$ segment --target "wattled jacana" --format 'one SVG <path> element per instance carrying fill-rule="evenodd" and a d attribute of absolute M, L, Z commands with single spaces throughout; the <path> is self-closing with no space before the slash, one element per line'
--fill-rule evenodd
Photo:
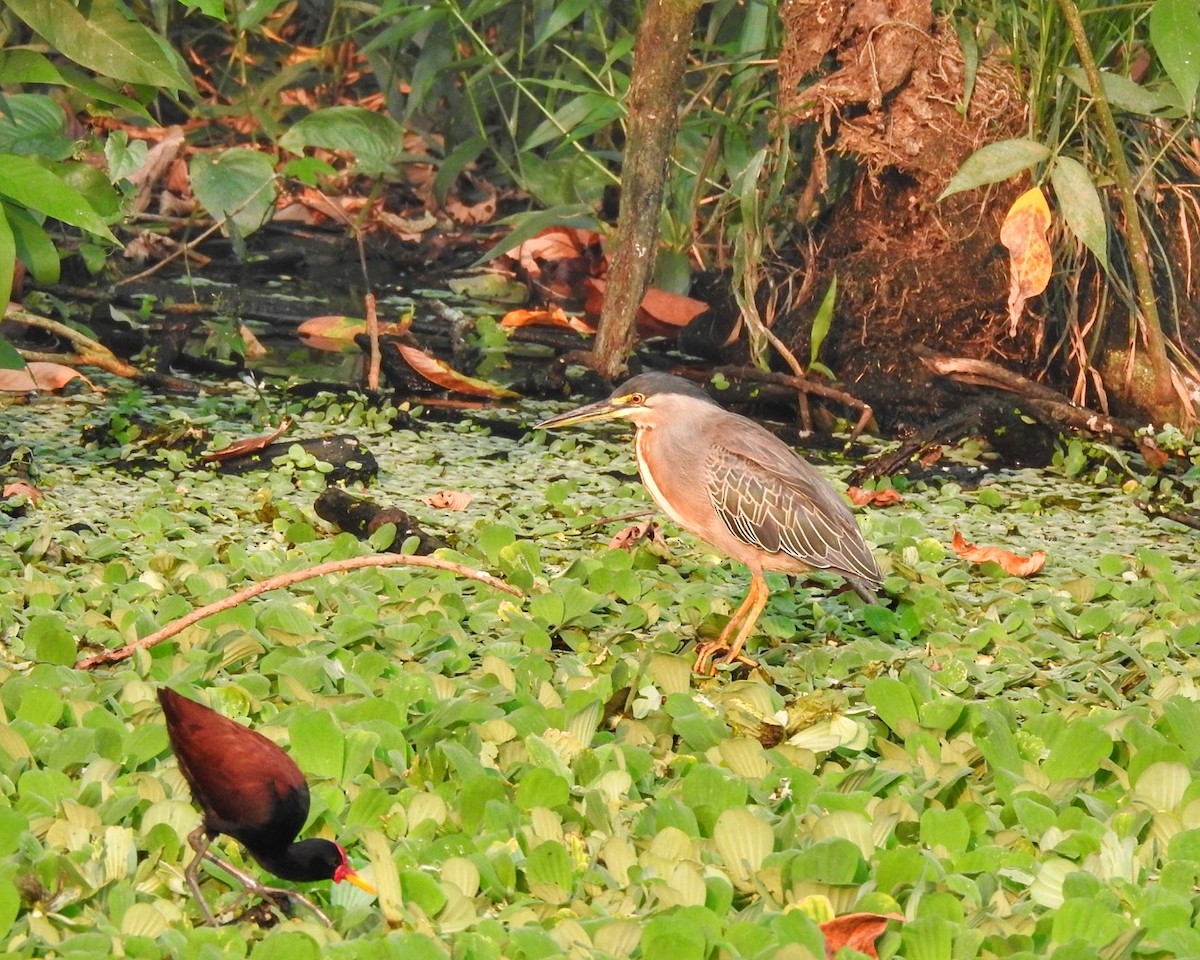
<path fill-rule="evenodd" d="M 294 840 L 307 819 L 310 804 L 309 789 L 301 771 L 282 749 L 262 735 L 168 688 L 159 688 L 158 695 L 165 716 L 171 746 L 194 799 L 203 811 L 203 822 L 187 839 L 197 854 L 185 871 L 185 877 L 209 924 L 216 922 L 200 891 L 197 872 L 206 857 L 238 879 L 250 894 L 295 897 L 329 925 L 329 919 L 314 904 L 294 891 L 266 887 L 211 853 L 208 846 L 221 833 L 239 840 L 262 867 L 279 878 L 292 881 L 345 880 L 373 895 L 374 889 L 352 869 L 341 846 L 325 839 Z"/>

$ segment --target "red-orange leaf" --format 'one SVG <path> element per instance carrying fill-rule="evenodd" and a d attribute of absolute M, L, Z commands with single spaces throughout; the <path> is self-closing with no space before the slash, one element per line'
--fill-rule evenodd
<path fill-rule="evenodd" d="M 276 440 L 280 436 L 290 428 L 291 421 L 285 418 L 274 432 L 238 440 L 222 448 L 208 452 L 202 455 L 201 460 L 205 462 L 219 461 L 241 456 L 260 450 Z"/>
<path fill-rule="evenodd" d="M 0 369 L 0 391 L 21 393 L 38 390 L 57 391 L 77 377 L 94 390 L 98 390 L 90 381 L 75 369 L 57 363 L 41 361 L 30 361 L 25 369 Z"/>
<path fill-rule="evenodd" d="M 473 498 L 472 494 L 460 491 L 445 490 L 437 493 L 421 497 L 421 501 L 435 509 L 444 509 L 454 511 L 462 511 L 469 505 Z"/>
<path fill-rule="evenodd" d="M 301 337 L 312 338 L 322 338 L 330 340 L 351 342 L 358 334 L 366 332 L 366 319 L 339 315 L 323 315 L 308 319 L 298 326 L 297 332 Z M 411 319 L 397 322 L 379 322 L 379 331 L 381 335 L 403 335 L 411 324 Z"/>
<path fill-rule="evenodd" d="M 977 546 L 966 541 L 957 529 L 953 536 L 951 545 L 953 550 L 967 561 L 974 563 L 994 562 L 1012 576 L 1027 577 L 1034 575 L 1044 567 L 1046 556 L 1045 551 L 1036 551 L 1027 557 L 1019 556 L 996 546 Z"/>
<path fill-rule="evenodd" d="M 847 946 L 870 957 L 878 958 L 874 942 L 885 930 L 890 920 L 905 920 L 902 914 L 853 913 L 842 916 L 820 923 L 819 926 L 825 938 L 825 951 L 827 960 L 832 960 L 840 949 Z"/>
<path fill-rule="evenodd" d="M 857 506 L 863 506 L 868 505 L 882 507 L 902 502 L 903 498 L 899 492 L 891 488 L 872 490 L 852 486 L 848 488 L 846 492 L 851 502 Z"/>
<path fill-rule="evenodd" d="M 514 398 L 520 395 L 508 389 L 460 373 L 442 361 L 425 353 L 419 349 L 399 342 L 393 342 L 393 345 L 413 370 L 430 382 L 447 390 L 471 396 L 481 396 L 495 399 Z"/>
<path fill-rule="evenodd" d="M 4 485 L 0 493 L 0 499 L 7 499 L 23 495 L 32 503 L 37 503 L 44 496 L 40 490 L 27 481 L 17 480 Z"/>
<path fill-rule="evenodd" d="M 1043 292 L 1048 284 L 1052 270 L 1052 254 L 1046 236 L 1051 220 L 1049 207 L 1040 189 L 1035 187 L 1017 198 L 1008 212 L 1000 233 L 1000 240 L 1010 252 L 1010 291 L 1008 303 L 1010 322 L 1009 336 L 1014 336 L 1026 300 Z"/>
<path fill-rule="evenodd" d="M 501 320 L 501 326 L 512 328 L 534 325 L 553 326 L 568 328 L 585 335 L 590 335 L 595 332 L 591 325 L 579 318 L 568 315 L 560 306 L 549 309 L 518 309 L 510 311 Z"/>

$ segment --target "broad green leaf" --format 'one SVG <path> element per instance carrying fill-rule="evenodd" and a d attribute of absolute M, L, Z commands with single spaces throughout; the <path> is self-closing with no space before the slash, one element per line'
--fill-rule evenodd
<path fill-rule="evenodd" d="M 942 811 L 931 806 L 920 815 L 920 837 L 923 844 L 930 847 L 937 846 L 945 847 L 952 855 L 964 852 L 970 840 L 971 830 L 969 822 L 965 814 L 957 808 Z"/>
<path fill-rule="evenodd" d="M 1179 104 L 1172 101 L 1162 94 L 1138 84 L 1126 77 L 1113 73 L 1101 72 L 1101 81 L 1105 95 L 1111 106 L 1118 110 L 1149 117 L 1154 117 L 1178 110 Z M 1085 72 L 1079 67 L 1069 67 L 1062 72 L 1081 89 L 1090 93 L 1090 86 Z"/>
<path fill-rule="evenodd" d="M 1066 900 L 1055 913 L 1052 928 L 1052 941 L 1062 944 L 1080 941 L 1101 948 L 1114 939 L 1121 931 L 1123 924 L 1120 915 L 1107 904 L 1098 900 L 1077 898 Z"/>
<path fill-rule="evenodd" d="M 329 714 L 323 711 L 308 709 L 296 714 L 289 724 L 289 753 L 308 778 L 328 778 L 336 781 L 341 778 L 344 767 L 344 746 L 342 732 Z"/>
<path fill-rule="evenodd" d="M 832 279 L 812 322 L 810 334 L 810 367 L 817 363 L 820 349 L 831 327 L 836 301 L 838 281 L 835 273 Z"/>
<path fill-rule="evenodd" d="M 0 318 L 6 312 L 13 286 L 16 257 L 16 243 L 13 230 L 6 214 L 12 208 L 8 205 L 0 202 Z M 24 366 L 23 360 L 15 366 L 3 365 L 11 369 L 18 369 Z M 0 362 L 5 358 L 0 357 Z"/>
<path fill-rule="evenodd" d="M 23 208 L 9 207 L 7 211 L 9 223 L 15 240 L 17 254 L 39 284 L 53 284 L 59 282 L 61 263 L 59 254 L 50 236 L 41 223 Z"/>
<path fill-rule="evenodd" d="M 8 340 L 0 335 L 0 369 L 24 369 L 26 365 L 25 361 Z M 0 207 L 0 220 L 3 216 L 3 211 Z"/>
<path fill-rule="evenodd" d="M 21 907 L 21 896 L 15 880 L 19 865 L 16 861 L 11 861 L 0 867 L 0 938 L 7 940 L 13 924 Z"/>
<path fill-rule="evenodd" d="M 59 67 L 63 82 L 85 96 L 98 102 L 119 107 L 148 120 L 152 119 L 144 104 L 133 98 L 111 88 L 111 81 L 102 81 L 76 66 L 63 62 Z"/>
<path fill-rule="evenodd" d="M 200 10 L 203 13 L 215 19 L 222 21 L 227 21 L 227 17 L 225 7 L 225 0 L 179 0 L 180 3 L 187 7 Z"/>
<path fill-rule="evenodd" d="M 1094 183 L 1083 165 L 1071 157 L 1059 156 L 1051 167 L 1050 176 L 1060 211 L 1075 236 L 1093 253 L 1104 268 L 1108 270 L 1107 239 L 1107 225 L 1102 201 Z"/>
<path fill-rule="evenodd" d="M 1200 85 L 1200 7 L 1195 0 L 1155 0 L 1150 12 L 1149 23 L 1150 41 L 1161 63 L 1178 90 L 1185 108 L 1189 114 L 1194 112 L 1197 89 Z"/>
<path fill-rule="evenodd" d="M 215 220 L 233 223 L 241 236 L 247 236 L 265 223 L 274 209 L 277 191 L 273 166 L 267 155 L 253 149 L 239 148 L 216 154 L 199 152 L 193 157 L 189 169 L 193 190 L 198 200 Z"/>
<path fill-rule="evenodd" d="M 65 665 L 73 665 L 77 658 L 76 642 L 60 618 L 52 614 L 41 614 L 32 618 L 25 630 L 24 637 L 27 647 L 31 649 L 34 658 L 41 662 Z"/>
<path fill-rule="evenodd" d="M 13 199 L 30 209 L 116 243 L 117 240 L 84 195 L 50 171 L 28 158 L 10 154 L 0 154 L 0 195 Z"/>
<path fill-rule="evenodd" d="M 109 135 L 104 144 L 104 151 L 108 167 L 108 175 L 111 182 L 115 182 L 130 175 L 141 168 L 145 162 L 148 151 L 147 141 L 139 139 L 130 141 L 123 130 L 116 130 Z"/>
<path fill-rule="evenodd" d="M 549 39 L 567 27 L 585 11 L 591 8 L 590 0 L 563 0 L 544 9 L 549 11 L 548 15 L 543 18 L 535 36 L 530 51 L 536 50 Z"/>
<path fill-rule="evenodd" d="M 122 81 L 177 90 L 192 89 L 191 79 L 165 42 L 152 33 L 136 19 L 132 19 L 114 2 L 97 2 L 88 6 L 86 14 L 66 0 L 6 0 L 7 7 L 65 57 L 103 76 Z"/>
<path fill-rule="evenodd" d="M 907 685 L 892 677 L 882 676 L 868 683 L 864 691 L 865 698 L 875 709 L 880 718 L 890 728 L 902 736 L 911 731 L 918 722 L 918 713 L 912 693 Z"/>
<path fill-rule="evenodd" d="M 27 156 L 41 156 L 53 160 L 61 160 L 71 155 L 74 149 L 73 139 L 67 135 L 67 118 L 61 107 L 49 97 L 41 94 L 11 94 L 3 99 L 3 109 L 0 113 L 0 153 L 9 153 Z"/>
<path fill-rule="evenodd" d="M 403 153 L 403 130 L 391 117 L 359 107 L 341 106 L 317 110 L 298 121 L 279 140 L 280 146 L 294 153 L 302 153 L 308 146 L 351 153 L 359 171 L 368 176 L 378 176 L 393 172 Z"/>
<path fill-rule="evenodd" d="M 942 200 L 958 192 L 1002 181 L 1049 159 L 1051 152 L 1045 145 L 1028 139 L 1017 138 L 986 145 L 975 152 L 965 160 L 938 199 Z"/>
<path fill-rule="evenodd" d="M 1111 752 L 1113 744 L 1112 739 L 1095 722 L 1088 720 L 1075 720 L 1055 740 L 1051 747 L 1049 755 L 1043 765 L 1043 770 L 1051 782 L 1067 779 L 1081 779 L 1096 775 L 1101 760 Z"/>
<path fill-rule="evenodd" d="M 0 84 L 61 84 L 65 82 L 59 71 L 51 61 L 44 55 L 31 50 L 21 49 L 0 50 Z"/>

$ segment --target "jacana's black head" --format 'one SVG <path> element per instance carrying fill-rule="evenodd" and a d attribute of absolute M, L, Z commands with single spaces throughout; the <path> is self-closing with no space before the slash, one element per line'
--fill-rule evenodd
<path fill-rule="evenodd" d="M 282 879 L 298 882 L 325 880 L 342 881 L 357 877 L 347 860 L 345 852 L 338 844 L 328 840 L 315 838 L 301 841 L 273 851 L 248 849 L 257 862 L 269 872 Z"/>

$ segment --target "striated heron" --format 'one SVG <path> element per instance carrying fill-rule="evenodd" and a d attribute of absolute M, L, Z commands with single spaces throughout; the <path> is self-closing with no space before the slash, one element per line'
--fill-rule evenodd
<path fill-rule="evenodd" d="M 873 602 L 883 576 L 848 506 L 831 484 L 811 465 L 767 429 L 747 418 L 720 408 L 702 389 L 676 376 L 655 372 L 633 377 L 618 387 L 610 397 L 540 422 L 534 428 L 552 429 L 595 420 L 624 418 L 636 425 L 635 452 L 641 478 L 657 504 L 674 522 L 751 570 L 751 589 L 718 638 L 698 645 L 695 671 L 715 674 L 714 656 L 724 651 L 724 662 L 754 663 L 740 652 L 765 607 L 769 594 L 763 570 L 797 574 L 818 569 L 843 576 L 867 602 Z"/>

